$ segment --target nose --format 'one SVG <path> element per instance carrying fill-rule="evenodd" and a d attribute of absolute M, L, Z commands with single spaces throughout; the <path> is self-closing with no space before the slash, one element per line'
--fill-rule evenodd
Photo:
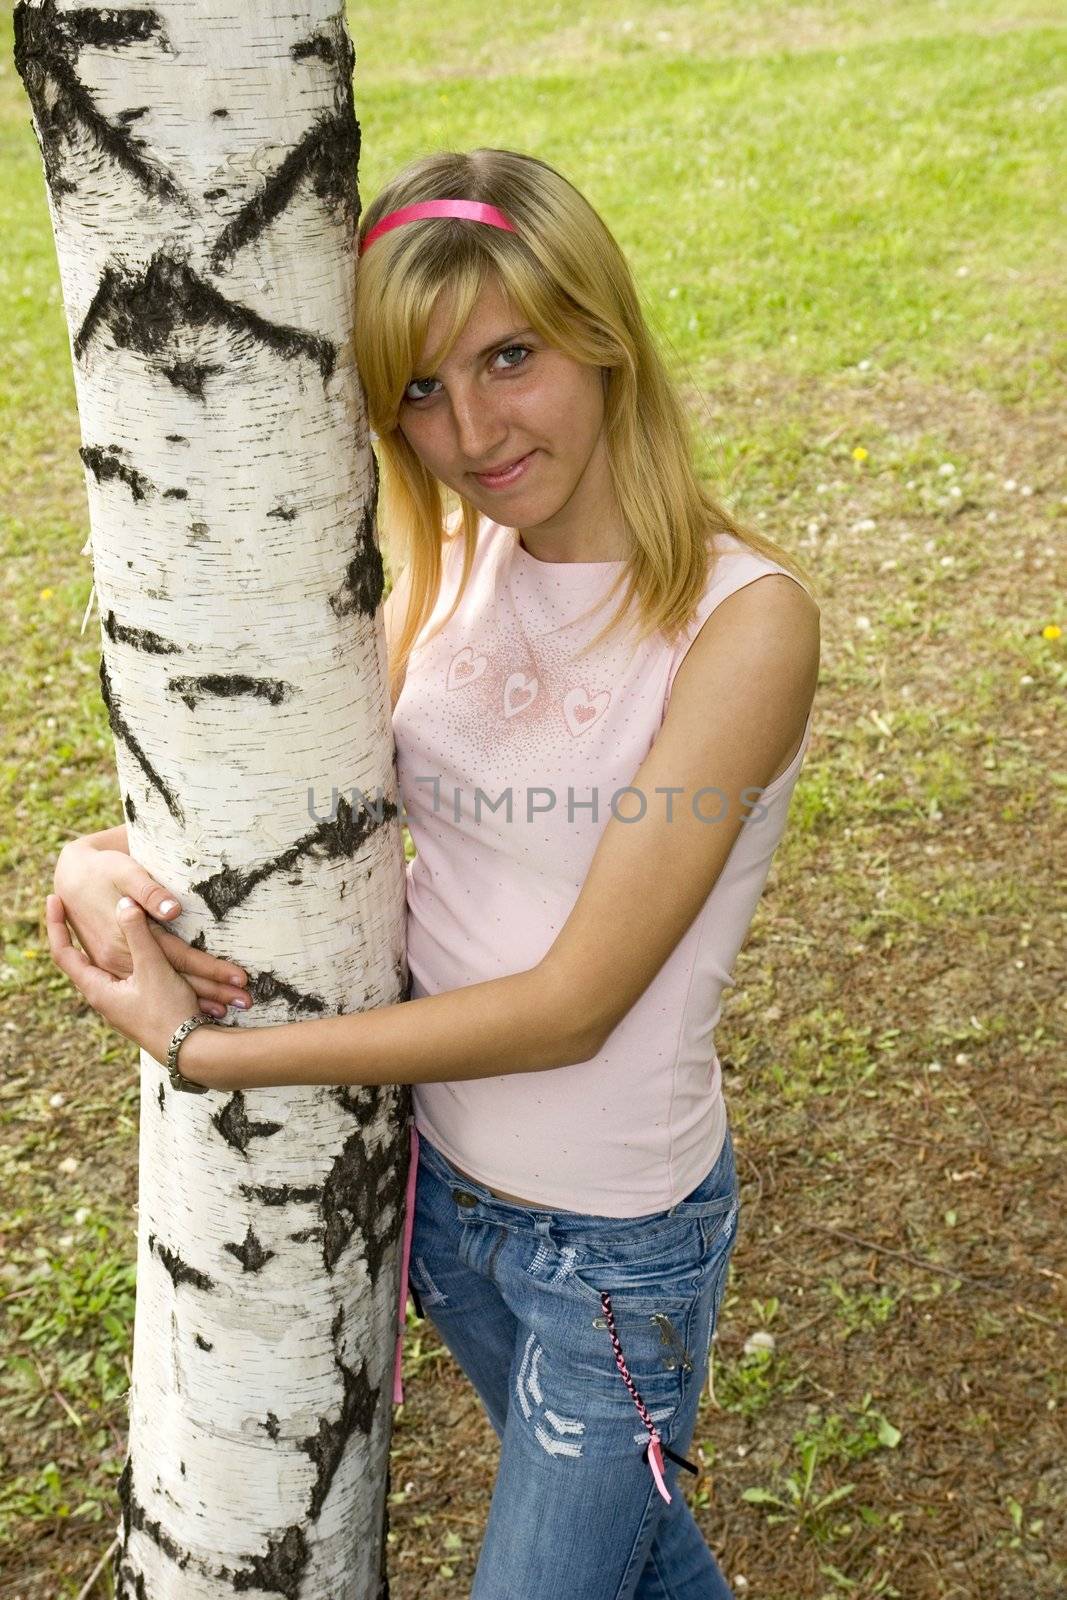
<path fill-rule="evenodd" d="M 461 456 L 468 471 L 485 463 L 508 459 L 506 444 L 509 434 L 508 424 L 501 405 L 495 396 L 478 390 L 477 384 L 458 389 L 451 400 L 455 425 L 457 453 Z"/>

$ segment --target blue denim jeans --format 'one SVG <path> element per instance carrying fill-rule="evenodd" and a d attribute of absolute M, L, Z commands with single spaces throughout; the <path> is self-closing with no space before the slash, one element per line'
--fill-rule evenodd
<path fill-rule="evenodd" d="M 494 1199 L 486 1188 L 463 1178 L 421 1134 L 409 1277 L 416 1312 L 428 1318 L 480 1397 L 501 1444 L 500 1460 L 470 1600 L 732 1600 L 732 1594 L 684 1499 L 679 1460 L 688 1458 L 713 1333 L 737 1232 L 738 1188 L 730 1129 L 719 1157 L 703 1182 L 669 1210 L 630 1219 L 523 1207 Z M 657 1485 L 647 1453 L 651 1421 L 661 1441 L 667 1503 Z"/>

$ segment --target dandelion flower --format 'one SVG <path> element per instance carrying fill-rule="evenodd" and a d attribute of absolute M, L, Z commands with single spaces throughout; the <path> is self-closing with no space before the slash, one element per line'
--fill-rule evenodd
<path fill-rule="evenodd" d="M 1048 624 L 1042 631 L 1042 637 L 1049 640 L 1053 640 L 1057 639 L 1061 636 L 1062 630 L 1057 624 Z"/>
<path fill-rule="evenodd" d="M 852 454 L 853 459 L 859 462 L 868 459 L 869 452 L 862 445 L 858 445 L 853 449 Z"/>
<path fill-rule="evenodd" d="M 47 600 L 53 597 L 54 590 L 50 587 L 46 587 L 40 591 L 39 598 L 43 600 Z"/>

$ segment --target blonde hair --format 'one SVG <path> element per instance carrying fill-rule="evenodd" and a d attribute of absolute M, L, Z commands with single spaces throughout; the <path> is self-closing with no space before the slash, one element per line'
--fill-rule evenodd
<path fill-rule="evenodd" d="M 381 191 L 360 217 L 359 241 L 391 210 L 431 198 L 465 198 L 497 205 L 519 230 L 512 233 L 464 219 L 423 218 L 381 235 L 357 266 L 355 289 L 355 357 L 381 456 L 385 551 L 393 582 L 402 570 L 408 587 L 408 606 L 389 662 L 394 699 L 413 645 L 431 616 L 441 587 L 445 541 L 462 536 L 465 556 L 456 599 L 441 628 L 455 612 L 472 569 L 481 512 L 458 492 L 459 515 L 445 506 L 446 487 L 425 468 L 397 426 L 400 403 L 417 367 L 437 297 L 447 288 L 451 316 L 444 342 L 429 364 L 435 367 L 451 350 L 492 272 L 519 312 L 547 343 L 580 362 L 607 368 L 604 427 L 611 482 L 633 547 L 610 593 L 625 583 L 626 592 L 613 618 L 588 646 L 590 650 L 637 611 L 640 641 L 660 629 L 670 642 L 685 628 L 709 578 L 714 534 L 723 530 L 784 567 L 806 588 L 815 587 L 806 571 L 782 547 L 728 513 L 696 477 L 691 423 L 643 316 L 632 274 L 621 249 L 599 214 L 568 180 L 540 159 L 510 150 L 482 147 L 469 152 L 437 152 L 407 164 Z"/>

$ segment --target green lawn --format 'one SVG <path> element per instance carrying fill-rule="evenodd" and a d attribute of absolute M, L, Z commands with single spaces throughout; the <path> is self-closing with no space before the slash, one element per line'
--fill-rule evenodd
<path fill-rule="evenodd" d="M 1056 1596 L 1064 1591 L 1062 1220 L 1051 1196 L 1063 1137 L 1063 905 L 1048 864 L 1063 827 L 1063 541 L 1067 504 L 1064 410 L 1064 33 L 1058 6 L 994 1 L 783 7 L 767 3 L 503 8 L 486 30 L 484 7 L 404 3 L 350 9 L 365 202 L 396 167 L 425 150 L 492 144 L 528 150 L 555 164 L 597 204 L 631 259 L 649 316 L 703 429 L 702 469 L 729 505 L 799 554 L 816 576 L 823 613 L 823 668 L 811 747 L 781 849 L 718 1028 L 745 1210 L 697 1439 L 708 1475 L 686 1492 L 738 1592 L 783 1600 Z M 63 839 L 119 820 L 112 740 L 98 691 L 99 618 L 82 623 L 91 584 L 79 425 L 43 173 L 5 17 L 0 61 L 0 135 L 7 223 L 0 273 L 4 700 L 0 795 L 0 1563 L 21 1600 L 76 1596 L 112 1538 L 125 1433 L 126 1362 L 132 1346 L 137 1134 L 137 1053 L 84 1008 L 47 956 L 42 904 Z M 396 1417 L 390 1537 L 394 1600 L 457 1600 L 469 1590 L 496 1463 L 493 1434 L 430 1324 L 410 1320 L 408 1402 Z"/>

